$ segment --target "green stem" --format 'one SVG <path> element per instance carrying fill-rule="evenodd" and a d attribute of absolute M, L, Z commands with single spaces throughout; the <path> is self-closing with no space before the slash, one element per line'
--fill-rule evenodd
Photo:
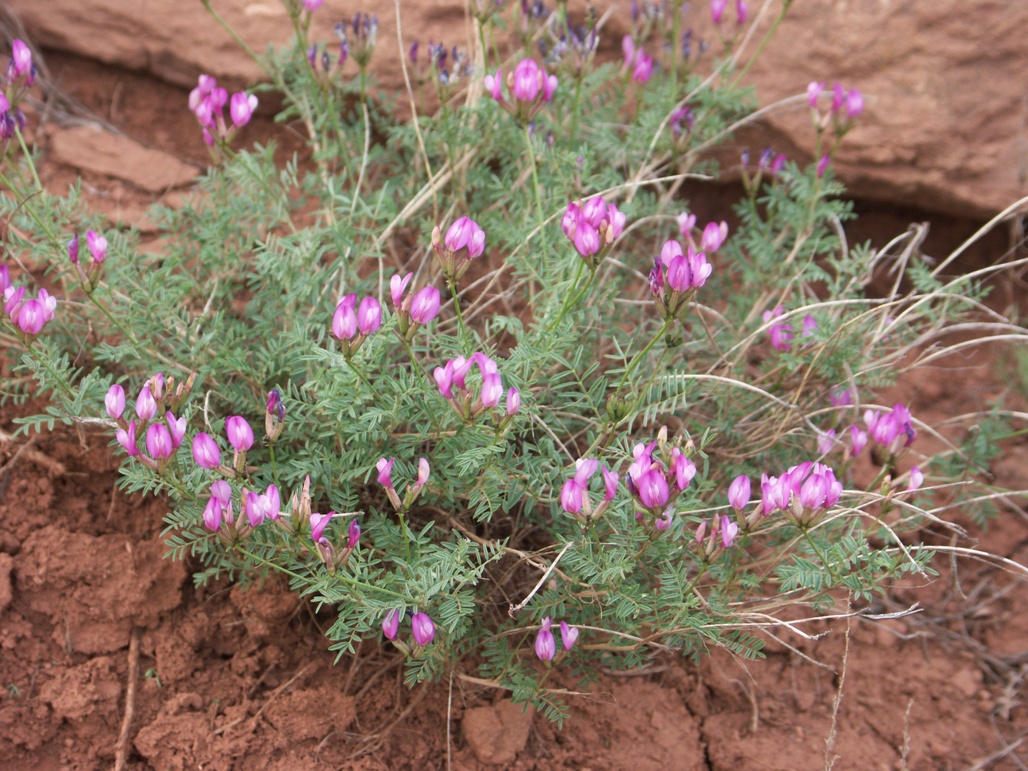
<path fill-rule="evenodd" d="M 257 555 L 236 544 L 233 549 L 258 563 L 263 564 L 308 585 L 314 582 L 312 578 L 303 576 Z M 387 595 L 400 600 L 406 599 L 402 594 L 371 584 L 359 581 L 337 572 L 334 576 L 334 580 L 369 591 Z"/>
<path fill-rule="evenodd" d="M 540 236 L 542 243 L 542 260 L 545 262 L 548 256 L 548 248 L 545 227 L 545 219 L 542 202 L 541 190 L 538 179 L 537 166 L 530 130 L 527 124 L 524 128 L 525 138 L 531 166 L 534 193 L 536 205 Z"/>
<path fill-rule="evenodd" d="M 756 61 L 760 56 L 781 23 L 787 14 L 793 0 L 784 0 L 782 8 L 772 25 L 761 41 L 757 49 L 740 72 L 733 80 L 728 88 L 734 88 L 745 76 Z"/>
<path fill-rule="evenodd" d="M 467 332 L 464 323 L 461 309 L 455 280 L 451 279 L 448 282 L 452 297 L 459 330 L 459 336 L 463 351 L 467 354 L 471 353 Z"/>
<path fill-rule="evenodd" d="M 347 363 L 360 380 L 366 385 L 378 401 L 380 402 L 384 401 L 383 397 L 366 376 L 360 368 L 355 365 L 351 359 L 347 358 Z"/>
<path fill-rule="evenodd" d="M 400 336 L 402 342 L 405 348 L 412 365 L 418 373 L 420 378 L 424 384 L 425 388 L 431 391 L 433 384 L 417 359 L 409 342 L 405 337 Z M 424 402 L 432 423 L 432 433 L 439 431 L 439 422 L 431 403 L 432 399 L 426 398 Z"/>
<path fill-rule="evenodd" d="M 573 106 L 572 117 L 572 124 L 570 134 L 570 139 L 573 146 L 577 135 L 580 101 L 582 86 L 582 76 L 576 80 L 576 87 Z"/>
<path fill-rule="evenodd" d="M 809 536 L 808 528 L 800 526 L 804 538 L 818 557 L 828 574 L 833 586 L 839 581 L 829 562 L 826 557 L 819 548 Z"/>
<path fill-rule="evenodd" d="M 615 394 L 615 398 L 619 397 L 628 379 L 631 374 L 656 343 L 661 339 L 674 322 L 673 318 L 666 320 L 660 329 L 649 342 L 633 359 L 626 368 L 622 376 Z"/>

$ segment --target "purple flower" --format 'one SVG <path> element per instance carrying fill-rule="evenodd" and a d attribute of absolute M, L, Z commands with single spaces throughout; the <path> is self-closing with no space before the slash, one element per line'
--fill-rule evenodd
<path fill-rule="evenodd" d="M 361 529 L 355 517 L 349 521 L 347 533 L 348 533 L 347 550 L 352 551 L 358 544 L 361 532 Z"/>
<path fill-rule="evenodd" d="M 835 429 L 829 429 L 824 432 L 819 432 L 817 442 L 818 450 L 820 454 L 825 455 L 829 453 L 835 445 L 835 439 L 836 433 Z"/>
<path fill-rule="evenodd" d="M 604 500 L 609 503 L 615 497 L 618 486 L 619 477 L 617 473 L 604 467 L 601 471 L 603 477 L 605 490 L 604 495 Z"/>
<path fill-rule="evenodd" d="M 338 516 L 337 512 L 330 510 L 327 514 L 313 513 L 309 514 L 309 521 L 311 529 L 311 535 L 312 541 L 316 544 L 327 543 L 327 539 L 323 536 L 325 531 L 332 518 Z"/>
<path fill-rule="evenodd" d="M 659 467 L 652 467 L 640 476 L 636 483 L 640 501 L 647 507 L 651 509 L 660 509 L 668 502 L 669 494 L 668 484 L 663 472 Z"/>
<path fill-rule="evenodd" d="M 413 615 L 411 620 L 413 637 L 417 645 L 422 647 L 428 645 L 434 640 L 435 634 L 435 625 L 431 618 L 424 612 L 418 612 Z"/>
<path fill-rule="evenodd" d="M 231 96 L 229 112 L 231 119 L 234 125 L 238 128 L 247 124 L 250 120 L 258 104 L 258 98 L 252 94 L 248 95 L 244 92 L 237 92 Z"/>
<path fill-rule="evenodd" d="M 854 119 L 862 113 L 864 108 L 864 100 L 862 94 L 859 90 L 853 89 L 847 93 L 845 101 L 845 110 L 848 118 Z"/>
<path fill-rule="evenodd" d="M 561 506 L 567 513 L 577 516 L 581 511 L 583 506 L 584 486 L 574 477 L 567 480 L 563 486 L 560 497 Z"/>
<path fill-rule="evenodd" d="M 135 410 L 137 415 L 142 421 L 147 422 L 155 417 L 157 410 L 157 405 L 152 393 L 149 385 L 144 385 L 138 394 L 135 406 Z"/>
<path fill-rule="evenodd" d="M 439 290 L 431 286 L 426 286 L 412 297 L 410 313 L 411 320 L 418 324 L 427 324 L 439 314 L 441 299 Z"/>
<path fill-rule="evenodd" d="M 405 292 L 413 277 L 413 272 L 408 272 L 403 278 L 398 274 L 393 275 L 390 280 L 390 289 L 391 297 L 394 307 L 398 309 L 402 307 Z"/>
<path fill-rule="evenodd" d="M 32 54 L 31 51 L 25 42 L 19 39 L 12 40 L 12 56 L 9 68 L 9 73 L 10 79 L 14 79 L 22 77 L 32 78 L 33 72 Z"/>
<path fill-rule="evenodd" d="M 542 90 L 545 73 L 533 59 L 521 59 L 514 69 L 510 86 L 513 98 L 523 102 L 533 102 Z"/>
<path fill-rule="evenodd" d="M 192 454 L 195 462 L 201 467 L 208 470 L 214 470 L 221 464 L 221 455 L 220 450 L 215 439 L 206 433 L 198 433 L 194 438 L 192 445 Z"/>
<path fill-rule="evenodd" d="M 79 264 L 79 237 L 77 234 L 67 242 L 67 250 L 70 262 L 73 264 Z M 5 287 L 0 286 L 0 293 Z M 4 110 L 0 110 L 0 112 L 6 111 L 6 107 Z M 1 108 L 4 105 L 0 105 Z"/>
<path fill-rule="evenodd" d="M 771 325 L 768 331 L 769 336 L 772 347 L 779 351 L 789 351 L 791 348 L 791 342 L 794 336 L 792 325 L 785 322 L 780 322 Z M 784 311 L 784 307 L 780 305 L 771 310 L 764 311 L 762 318 L 765 324 L 783 315 Z"/>
<path fill-rule="evenodd" d="M 382 311 L 379 302 L 371 296 L 367 296 L 361 302 L 357 312 L 358 329 L 361 335 L 366 337 L 378 330 L 381 326 L 382 320 Z"/>
<path fill-rule="evenodd" d="M 229 444 L 233 447 L 236 452 L 243 453 L 249 450 L 252 446 L 254 442 L 254 435 L 252 429 L 246 420 L 240 416 L 232 416 L 225 419 L 225 429 Z"/>
<path fill-rule="evenodd" d="M 565 651 L 570 651 L 577 641 L 579 634 L 579 629 L 576 627 L 572 627 L 565 621 L 560 622 L 560 629 L 563 647 Z"/>
<path fill-rule="evenodd" d="M 745 475 L 738 475 L 732 482 L 729 487 L 728 494 L 728 499 L 730 504 L 737 512 L 741 512 L 749 503 L 751 495 L 751 482 L 749 477 Z"/>
<path fill-rule="evenodd" d="M 130 457 L 140 454 L 136 442 L 136 420 L 131 420 L 126 429 L 118 429 L 116 432 L 116 439 Z"/>
<path fill-rule="evenodd" d="M 816 175 L 818 179 L 823 178 L 830 164 L 831 159 L 829 154 L 824 154 L 819 158 L 816 170 Z"/>
<path fill-rule="evenodd" d="M 332 335 L 341 341 L 350 341 L 355 337 L 358 331 L 358 321 L 356 309 L 356 294 L 350 294 L 343 298 L 336 307 L 332 322 Z"/>
<path fill-rule="evenodd" d="M 166 419 L 174 448 L 176 449 L 181 445 L 184 438 L 187 427 L 187 422 L 185 417 L 176 418 L 172 412 L 168 411 L 166 415 Z"/>
<path fill-rule="evenodd" d="M 854 394 L 848 387 L 839 385 L 833 388 L 829 394 L 829 401 L 832 406 L 848 406 L 854 404 Z"/>
<path fill-rule="evenodd" d="M 868 436 L 866 432 L 860 429 L 856 424 L 850 427 L 851 441 L 851 455 L 854 457 L 858 455 L 866 445 L 868 441 Z"/>
<path fill-rule="evenodd" d="M 46 323 L 45 313 L 45 309 L 42 303 L 35 299 L 30 299 L 21 306 L 16 322 L 21 331 L 29 335 L 36 335 L 42 330 Z"/>
<path fill-rule="evenodd" d="M 672 451 L 671 471 L 675 477 L 675 483 L 679 491 L 685 490 L 696 475 L 696 468 L 694 463 L 679 450 L 676 446 Z"/>
<path fill-rule="evenodd" d="M 739 529 L 738 524 L 730 520 L 727 515 L 722 515 L 721 530 L 722 544 L 724 548 L 730 548 L 733 544 Z"/>
<path fill-rule="evenodd" d="M 212 496 L 207 503 L 202 516 L 204 524 L 210 530 L 216 532 L 220 529 L 223 513 L 223 508 L 221 502 L 216 498 Z"/>
<path fill-rule="evenodd" d="M 712 20 L 715 25 L 720 25 L 722 21 L 724 11 L 727 5 L 727 0 L 711 0 L 710 7 L 711 16 Z"/>
<path fill-rule="evenodd" d="M 634 58 L 634 65 L 632 75 L 632 79 L 637 83 L 644 84 L 651 78 L 653 70 L 653 59 L 641 48 L 636 51 Z"/>
<path fill-rule="evenodd" d="M 92 230 L 88 230 L 86 236 L 87 244 L 93 259 L 94 263 L 101 263 L 105 262 L 108 245 L 107 239 Z"/>
<path fill-rule="evenodd" d="M 158 423 L 153 423 L 147 430 L 145 439 L 147 451 L 152 458 L 158 461 L 164 461 L 171 457 L 174 450 L 174 444 L 170 433 L 168 429 L 164 424 Z"/>
<path fill-rule="evenodd" d="M 706 225 L 702 234 L 700 247 L 703 252 L 712 251 L 717 251 L 727 238 L 728 232 L 728 225 L 724 220 L 719 223 L 711 222 Z"/>
<path fill-rule="evenodd" d="M 486 75 L 483 80 L 483 84 L 486 90 L 495 101 L 502 102 L 503 100 L 502 88 L 503 76 L 503 72 L 501 68 L 495 75 Z"/>
<path fill-rule="evenodd" d="M 113 384 L 109 389 L 105 397 L 105 405 L 107 413 L 113 420 L 119 420 L 122 416 L 124 412 L 126 404 L 126 396 L 123 387 L 117 384 Z"/>
<path fill-rule="evenodd" d="M 623 232 L 626 216 L 612 203 L 608 205 L 602 197 L 594 197 L 584 203 L 578 202 L 569 203 L 562 219 L 562 230 L 583 258 L 588 258 L 612 244 Z M 594 266 L 595 262 L 587 259 L 587 263 Z"/>
<path fill-rule="evenodd" d="M 309 14 L 321 7 L 325 0 L 303 0 L 303 7 Z"/>
<path fill-rule="evenodd" d="M 382 630 L 385 637 L 389 640 L 395 640 L 397 636 L 400 622 L 400 612 L 395 609 L 388 612 L 382 622 Z"/>
<path fill-rule="evenodd" d="M 396 459 L 387 459 L 383 457 L 377 462 L 376 467 L 379 473 L 377 479 L 378 483 L 387 488 L 393 487 L 391 480 L 391 472 Z"/>
<path fill-rule="evenodd" d="M 806 88 L 808 105 L 812 108 L 817 108 L 818 100 L 826 85 L 825 82 L 811 81 Z"/>
<path fill-rule="evenodd" d="M 521 401 L 519 389 L 512 387 L 507 391 L 506 404 L 506 412 L 507 416 L 511 417 L 515 415 L 519 412 Z"/>
<path fill-rule="evenodd" d="M 554 637 L 551 630 L 552 621 L 550 617 L 545 617 L 535 640 L 535 653 L 540 660 L 546 662 L 552 661 L 556 652 L 556 646 Z"/>
<path fill-rule="evenodd" d="M 909 491 L 917 490 L 921 487 L 924 481 L 924 476 L 919 467 L 915 466 L 910 469 L 909 476 L 909 481 L 907 489 Z"/>

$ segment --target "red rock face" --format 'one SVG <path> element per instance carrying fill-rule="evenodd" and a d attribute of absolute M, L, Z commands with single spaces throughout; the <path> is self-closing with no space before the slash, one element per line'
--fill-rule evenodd
<path fill-rule="evenodd" d="M 975 0 L 806 0 L 796 3 L 750 75 L 763 105 L 802 92 L 809 80 L 838 80 L 867 94 L 866 110 L 845 142 L 837 169 L 856 196 L 969 216 L 992 215 L 1028 192 L 1028 103 L 1023 77 L 1028 68 L 1028 47 L 1023 45 L 1023 31 L 1028 25 L 1028 4 Z M 7 6 L 22 18 L 33 41 L 134 69 L 143 69 L 177 84 L 192 86 L 201 70 L 242 83 L 258 77 L 257 67 L 198 3 L 141 3 L 136 0 L 9 0 Z M 414 40 L 467 44 L 474 33 L 461 3 L 454 0 L 403 3 L 403 49 Z M 288 41 L 293 29 L 280 3 L 270 0 L 222 0 L 214 5 L 255 51 L 263 52 L 268 44 Z M 367 0 L 360 8 L 380 18 L 379 43 L 372 64 L 378 82 L 385 90 L 403 90 L 394 4 L 385 0 Z M 767 122 L 777 149 L 809 158 L 813 150 L 813 133 L 804 107 L 771 116 Z M 331 26 L 356 8 L 346 0 L 328 0 L 313 16 L 317 39 L 333 41 Z M 613 56 L 620 56 L 618 42 L 627 30 L 627 9 L 621 8 L 605 23 L 602 47 Z M 697 34 L 720 46 L 711 30 L 704 2 L 692 3 Z M 780 4 L 775 2 L 760 23 L 761 32 L 769 26 Z M 752 53 L 761 37 L 757 33 L 746 48 Z"/>

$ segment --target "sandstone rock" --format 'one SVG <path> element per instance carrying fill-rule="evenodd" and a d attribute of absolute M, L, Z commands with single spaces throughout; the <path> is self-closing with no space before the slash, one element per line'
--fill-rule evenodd
<path fill-rule="evenodd" d="M 838 80 L 867 94 L 866 112 L 844 143 L 837 170 L 855 195 L 968 215 L 992 214 L 1025 193 L 1028 173 L 1028 110 L 1023 73 L 1028 70 L 1028 47 L 1023 45 L 1023 31 L 1028 25 L 1028 4 L 973 0 L 806 0 L 794 3 L 786 20 L 749 77 L 764 104 L 802 92 L 809 80 Z M 8 7 L 20 15 L 36 43 L 72 51 L 131 68 L 144 69 L 172 82 L 192 86 L 201 70 L 241 83 L 258 77 L 257 67 L 222 28 L 212 21 L 200 3 L 143 3 L 127 0 L 8 0 Z M 293 30 L 279 2 L 272 0 L 216 0 L 212 4 L 256 52 L 288 40 Z M 461 3 L 453 0 L 404 3 L 402 24 L 405 45 L 416 39 L 465 44 L 472 34 Z M 393 2 L 368 0 L 360 8 L 380 18 L 379 45 L 371 67 L 384 90 L 400 93 L 402 85 Z M 768 118 L 772 141 L 779 149 L 811 156 L 813 136 L 805 107 Z M 330 42 L 332 24 L 355 10 L 346 0 L 329 0 L 314 14 L 313 37 Z M 614 51 L 627 26 L 624 3 L 604 28 L 605 48 Z M 694 3 L 689 19 L 702 37 L 715 42 L 703 3 Z M 768 27 L 779 3 L 774 3 L 761 25 Z M 758 34 L 748 50 L 756 49 Z"/>
<path fill-rule="evenodd" d="M 55 131 L 50 140 L 50 149 L 55 161 L 78 169 L 102 174 L 120 179 L 151 193 L 162 193 L 172 188 L 190 183 L 200 173 L 198 169 L 183 162 L 168 153 L 147 148 L 127 137 L 115 135 L 100 128 L 86 125 Z"/>
<path fill-rule="evenodd" d="M 478 760 L 482 763 L 504 765 L 512 763 L 527 742 L 535 710 L 530 708 L 526 711 L 525 706 L 504 700 L 492 706 L 468 709 L 462 720 L 463 735 Z"/>

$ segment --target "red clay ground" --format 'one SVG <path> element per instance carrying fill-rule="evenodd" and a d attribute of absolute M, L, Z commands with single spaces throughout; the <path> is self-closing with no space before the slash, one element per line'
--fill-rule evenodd
<path fill-rule="evenodd" d="M 491 761 L 515 769 L 814 769 L 824 767 L 835 699 L 842 685 L 834 745 L 835 769 L 1024 769 L 1028 755 L 1028 707 L 1024 704 L 1028 656 L 1028 589 L 1025 581 L 981 562 L 937 563 L 942 575 L 928 586 L 917 580 L 896 588 L 873 610 L 890 612 L 920 602 L 924 613 L 891 622 L 852 621 L 843 683 L 847 622 L 820 623 L 806 631 L 829 633 L 814 643 L 789 634 L 768 642 L 766 660 L 744 664 L 717 650 L 699 664 L 658 657 L 647 670 L 604 678 L 587 697 L 572 700 L 572 716 L 563 731 L 508 705 L 503 695 L 461 679 L 409 690 L 403 685 L 400 660 L 390 649 L 368 640 L 357 658 L 334 663 L 321 631 L 330 623 L 275 583 L 247 592 L 224 584 L 195 591 L 188 566 L 161 559 L 162 502 L 121 494 L 108 436 L 64 429 L 52 435 L 0 441 L 0 765 L 7 769 L 89 769 L 113 766 L 127 701 L 132 709 L 127 768 L 314 769 L 483 768 Z M 50 72 L 64 90 L 141 142 L 197 165 L 206 158 L 181 91 L 136 76 L 51 54 Z M 975 409 L 1003 391 L 1009 372 L 985 356 L 941 378 L 938 369 L 906 382 L 904 395 L 926 422 Z M 1008 505 L 985 534 L 966 521 L 979 548 L 1028 565 L 1028 515 Z M 86 174 L 85 195 L 102 211 L 135 219 L 156 196 L 143 193 L 130 182 Z M 1013 442 L 994 466 L 997 485 L 1028 489 L 1028 441 Z M 44 182 L 58 190 L 79 172 L 60 164 L 43 163 Z M 37 403 L 0 410 L 0 431 L 14 432 L 13 418 L 42 408 Z M 51 148 L 56 125 L 41 132 Z"/>

